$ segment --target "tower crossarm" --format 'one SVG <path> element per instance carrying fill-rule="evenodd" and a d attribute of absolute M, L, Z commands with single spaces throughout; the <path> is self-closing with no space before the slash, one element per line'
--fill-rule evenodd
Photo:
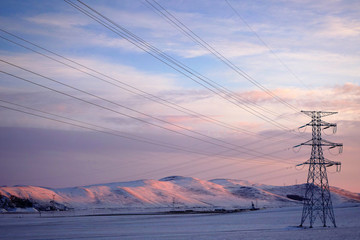
<path fill-rule="evenodd" d="M 323 139 L 320 140 L 320 145 L 323 146 L 329 146 L 331 148 L 339 147 L 343 147 L 343 144 L 341 143 L 334 143 L 330 141 Z"/>
<path fill-rule="evenodd" d="M 319 114 L 319 117 L 325 117 L 331 115 L 336 114 L 339 112 L 334 112 L 318 111 L 300 111 L 304 114 L 310 117 L 311 117 L 316 114 Z"/>
<path fill-rule="evenodd" d="M 330 123 L 320 120 L 322 121 L 315 121 L 313 120 L 308 123 L 298 128 L 302 128 L 308 126 L 325 126 L 327 128 L 331 127 L 335 127 L 338 125 L 335 123 Z"/>
<path fill-rule="evenodd" d="M 298 166 L 313 164 L 320 165 L 325 165 L 325 167 L 338 166 L 342 165 L 341 164 L 341 162 L 338 162 L 330 160 L 325 158 L 323 162 L 311 162 L 311 160 L 310 159 L 302 163 L 295 165 Z"/>
<path fill-rule="evenodd" d="M 305 145 L 310 145 L 311 146 L 313 142 L 312 138 L 311 140 L 309 140 L 303 143 L 299 144 L 295 146 L 292 147 L 294 148 L 299 147 Z"/>
<path fill-rule="evenodd" d="M 329 146 L 330 148 L 331 149 L 337 147 L 343 147 L 343 144 L 341 143 L 334 143 L 324 139 L 320 139 L 317 141 L 313 141 L 315 140 L 311 139 L 307 141 L 297 145 L 292 148 L 294 148 L 306 145 L 309 146 L 317 145 L 318 146 Z"/>
<path fill-rule="evenodd" d="M 315 126 L 324 127 L 324 129 L 326 129 L 332 127 L 336 128 L 337 126 L 337 124 L 335 123 L 330 123 L 320 120 L 322 121 L 317 121 L 313 120 L 308 123 L 298 128 L 299 129 L 309 126 Z"/>
<path fill-rule="evenodd" d="M 341 164 L 341 162 L 333 161 L 326 159 L 327 164 L 326 167 L 335 166 L 333 165 L 337 166 L 340 166 Z"/>
<path fill-rule="evenodd" d="M 337 114 L 339 112 L 333 112 L 319 111 L 318 113 L 322 116 L 320 117 L 325 117 L 331 115 Z"/>
<path fill-rule="evenodd" d="M 335 123 L 330 123 L 323 121 L 321 121 L 317 124 L 320 126 L 324 126 L 325 128 L 324 129 L 332 127 L 337 127 L 337 124 Z"/>

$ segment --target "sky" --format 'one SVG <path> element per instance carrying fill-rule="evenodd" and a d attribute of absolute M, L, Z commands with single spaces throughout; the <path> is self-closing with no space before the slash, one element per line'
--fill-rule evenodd
<path fill-rule="evenodd" d="M 0 1 L 0 185 L 33 185 L 51 187 L 64 187 L 143 179 L 158 179 L 173 175 L 189 176 L 204 179 L 229 178 L 274 185 L 288 185 L 307 182 L 307 165 L 295 166 L 309 160 L 311 150 L 309 146 L 292 147 L 311 139 L 311 127 L 299 128 L 312 120 L 300 110 L 339 112 L 322 120 L 337 124 L 336 134 L 330 129 L 322 130 L 323 139 L 345 144 L 341 155 L 338 149 L 323 148 L 326 159 L 343 163 L 339 173 L 335 166 L 327 168 L 330 185 L 360 193 L 360 163 L 359 159 L 360 121 L 360 4 L 356 1 L 238 1 L 232 0 L 210 1 L 155 1 L 151 0 L 111 1 L 15 1 Z"/>

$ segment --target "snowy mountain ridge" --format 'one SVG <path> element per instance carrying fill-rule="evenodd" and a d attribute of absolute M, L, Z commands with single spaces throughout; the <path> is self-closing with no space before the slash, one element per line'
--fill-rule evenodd
<path fill-rule="evenodd" d="M 289 186 L 274 186 L 251 183 L 247 181 L 227 179 L 216 179 L 208 181 L 189 177 L 171 176 L 156 180 L 149 179 L 126 182 L 119 182 L 67 188 L 49 188 L 30 186 L 0 187 L 0 192 L 1 202 L 10 204 L 10 198 L 19 202 L 27 200 L 37 204 L 37 206 L 45 206 L 58 208 L 65 207 L 79 209 L 112 208 L 122 208 L 126 209 L 139 208 L 206 208 L 250 208 L 252 203 L 256 203 L 258 207 L 280 207 L 300 205 L 302 202 L 288 196 L 302 196 L 305 191 L 305 184 Z M 333 205 L 356 204 L 360 203 L 360 194 L 351 192 L 338 188 L 331 187 Z"/>

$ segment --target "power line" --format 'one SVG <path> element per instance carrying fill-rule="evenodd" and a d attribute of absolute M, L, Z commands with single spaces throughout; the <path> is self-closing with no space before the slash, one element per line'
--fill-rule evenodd
<path fill-rule="evenodd" d="M 148 0 L 144 0 L 172 23 L 181 31 L 186 35 L 209 51 L 217 58 L 228 66 L 236 72 L 254 85 L 269 95 L 293 110 L 298 111 L 298 109 L 287 102 L 281 98 L 265 87 L 246 73 L 233 63 L 227 58 L 215 49 L 195 33 L 172 14 L 169 12 L 157 2 L 154 0 L 152 1 L 157 4 L 163 11 L 162 11 L 152 4 Z"/>
<path fill-rule="evenodd" d="M 293 172 L 288 174 L 284 174 L 276 176 L 266 178 L 258 180 L 256 181 L 261 182 L 262 182 L 275 179 L 281 178 L 289 176 L 295 176 L 293 175 L 303 174 L 304 172 L 304 170 L 299 170 L 298 172 L 294 173 Z"/>
<path fill-rule="evenodd" d="M 147 121 L 118 111 L 103 106 L 83 99 L 55 89 L 36 83 L 32 81 L 0 70 L 0 72 L 7 75 L 24 81 L 35 85 L 58 93 L 69 97 L 94 106 L 107 110 L 138 121 L 167 130 L 172 132 L 201 141 L 214 145 L 226 148 L 228 148 L 228 147 L 205 140 L 186 134 L 182 133 L 178 131 L 167 128 Z M 60 82 L 41 75 L 35 74 L 49 80 L 68 87 L 72 89 L 77 90 L 81 92 L 97 98 L 99 98 L 105 101 L 107 100 L 103 98 L 87 92 L 70 86 L 71 85 L 64 84 Z M 5 61 L 0 59 L 0 61 L 7 63 L 9 63 Z M 21 69 L 26 70 L 24 69 L 20 67 Z"/>
<path fill-rule="evenodd" d="M 223 96 L 228 97 L 230 96 L 229 92 L 226 92 L 225 88 L 224 88 L 220 85 L 218 85 L 214 82 L 219 88 L 215 88 L 218 89 L 222 89 L 222 90 L 218 92 L 226 94 Z M 18 111 L 27 114 L 29 114 L 23 111 L 15 110 L 5 106 L 6 107 L 2 106 L 0 107 L 6 108 L 10 110 Z M 31 71 L 20 67 L 22 69 L 29 72 L 32 72 L 32 73 L 42 77 L 44 76 L 37 74 Z M 14 75 L 9 74 L 5 72 L 1 71 L 2 73 L 7 74 L 14 77 L 19 78 Z M 270 155 L 271 153 L 267 154 L 261 155 L 263 156 Z M 100 100 L 107 101 L 109 101 L 104 98 Z M 86 129 L 90 130 L 92 128 L 85 128 L 87 127 L 83 128 Z M 229 148 L 229 150 L 234 151 L 234 149 Z M 35 115 L 30 113 L 30 116 L 31 115 L 36 116 L 36 113 Z M 232 144 L 230 145 L 237 146 L 239 145 Z M 162 121 L 161 119 L 157 119 L 155 120 Z M 266 111 L 265 107 L 262 111 Z M 59 121 L 57 122 L 63 123 L 65 123 L 61 121 Z M 219 141 L 218 139 L 213 138 L 215 140 Z M 19 67 L 20 66 L 12 65 L 13 66 Z M 74 126 L 80 127 L 75 124 Z M 2 61 L 4 62 L 9 64 L 8 62 Z M 205 77 L 200 75 L 203 78 L 205 78 Z M 48 118 L 46 119 L 53 120 L 49 118 Z M 206 136 L 211 138 L 213 137 L 208 136 Z M 250 102 L 249 102 L 251 104 L 255 104 Z M 138 112 L 140 114 L 144 114 L 139 112 Z M 248 149 L 251 151 L 254 151 L 250 149 Z M 195 72 L 198 75 L 199 77 L 199 74 Z M 196 134 L 199 134 L 198 131 Z M 41 85 L 35 84 L 39 86 Z M 61 91 L 57 91 L 58 93 Z M 174 125 L 178 127 L 180 126 Z M 272 122 L 276 123 L 275 121 Z M 47 88 L 47 89 L 51 90 L 48 88 Z M 95 95 L 92 96 L 95 97 Z M 220 140 L 221 141 L 223 142 L 224 141 Z M 230 143 L 225 143 L 228 144 Z M 244 146 L 239 146 L 242 147 Z M 80 0 L 79 2 L 81 2 Z M 81 89 L 80 91 L 82 91 Z M 85 93 L 84 91 L 83 93 Z M 259 107 L 261 107 L 260 105 Z M 128 110 L 130 110 L 129 108 Z M 268 113 L 270 113 L 269 111 Z M 204 117 L 206 117 L 205 115 Z M 95 126 L 94 124 L 93 126 Z M 185 128 L 184 130 L 186 130 Z M 193 132 L 195 133 L 195 131 Z M 223 147 L 222 145 L 221 147 Z"/>
<path fill-rule="evenodd" d="M 173 126 L 190 132 L 205 137 L 221 142 L 231 145 L 239 147 L 239 146 L 229 143 L 226 142 L 204 134 L 198 132 L 181 126 L 161 119 L 134 109 L 118 103 L 99 96 L 80 89 L 53 79 L 24 68 L 6 61 L 0 59 L 0 61 L 28 72 L 46 79 L 50 81 L 54 82 L 80 92 L 96 98 L 109 103 L 113 104 L 117 106 L 125 109 L 145 116 L 156 120 Z M 133 118 L 131 119 L 139 120 L 139 118 L 130 117 Z M 126 114 L 121 114 L 127 116 L 125 117 L 129 117 L 131 116 Z M 158 126 L 159 128 L 159 125 L 155 125 Z M 148 123 L 147 120 L 146 123 Z"/>
<path fill-rule="evenodd" d="M 195 166 L 203 164 L 204 161 L 208 162 L 212 160 L 205 158 L 201 157 L 203 158 L 197 158 L 190 160 L 186 162 L 180 163 L 174 166 L 170 167 L 165 167 L 159 170 L 160 169 L 158 169 L 154 171 L 147 172 L 147 174 L 155 172 L 160 172 L 165 170 L 172 169 L 172 171 L 187 168 L 183 165 L 191 165 L 192 169 Z M 255 158 L 251 157 L 252 158 L 246 158 L 239 161 L 236 158 L 234 163 L 224 164 L 223 165 L 205 169 L 204 168 L 200 171 L 193 172 L 192 174 L 195 174 L 209 172 L 214 170 L 218 170 L 222 168 L 233 166 L 239 164 L 243 164 L 244 162 L 248 162 L 252 163 Z M 281 163 L 292 163 L 294 162 L 290 160 L 286 160 L 279 159 L 272 161 L 272 162 L 280 164 Z M 272 155 L 276 153 L 285 152 L 283 151 L 287 151 L 291 148 L 285 148 L 287 149 L 283 149 L 268 153 L 268 155 Z M 214 154 L 213 158 L 214 157 L 224 153 L 229 152 L 228 150 L 221 152 L 218 154 Z M 255 168 L 257 167 L 252 167 L 245 169 L 241 168 L 240 172 Z M 256 161 L 257 164 L 261 163 L 264 164 L 269 164 L 268 160 L 267 162 Z M 263 149 L 273 144 L 267 144 L 269 145 L 262 146 L 259 148 Z M 290 139 L 284 139 L 280 141 L 277 142 L 289 141 L 288 140 Z M 237 173 L 240 170 L 236 170 Z M 233 172 L 229 172 L 231 173 L 235 173 L 235 171 Z M 266 156 L 266 154 L 263 155 Z"/>
<path fill-rule="evenodd" d="M 264 138 L 261 140 L 254 141 L 254 142 L 242 145 L 240 146 L 243 147 L 250 145 L 257 144 L 262 141 L 265 140 L 271 139 L 272 138 L 280 136 L 278 135 L 283 135 L 284 133 L 284 132 L 274 136 L 270 136 L 266 138 Z M 8 39 L 4 38 L 4 39 L 12 42 L 13 43 L 14 43 L 18 45 L 18 44 Z M 29 50 L 31 50 L 39 54 L 44 55 L 32 49 Z M 22 45 L 19 45 L 26 48 L 27 49 L 30 49 L 26 47 Z M 51 59 L 56 61 L 55 59 L 51 58 Z M 5 32 L 7 31 L 1 30 Z M 8 33 L 11 35 L 13 34 Z M 63 64 L 67 65 L 66 63 Z M 45 55 L 46 57 L 48 56 L 46 55 Z"/>
<path fill-rule="evenodd" d="M 87 125 L 86 129 L 103 133 L 105 131 L 110 134 L 131 140 L 144 142 L 147 143 L 176 150 L 180 150 L 186 152 L 205 155 L 201 153 L 185 149 L 173 144 L 170 144 L 159 141 L 155 141 L 154 139 L 150 139 L 142 136 L 141 138 L 134 137 L 114 129 L 86 122 L 63 116 L 57 114 L 51 113 L 41 110 L 15 103 L 0 99 L 0 102 L 19 107 L 32 111 L 58 118 L 63 119 L 60 123 L 68 124 L 71 125 L 71 122 L 74 122 L 76 127 L 82 127 L 83 125 Z M 57 119 L 44 118 L 50 120 L 57 121 Z M 35 114 L 32 116 L 43 117 L 37 114 Z M 9 110 L 12 110 L 16 111 L 16 109 L 9 108 Z M 70 121 L 70 123 L 65 121 L 65 120 Z M 102 131 L 98 131 L 99 128 Z"/>
<path fill-rule="evenodd" d="M 79 124 L 76 125 L 72 124 L 72 125 L 80 127 L 83 127 L 78 125 Z M 263 154 L 262 156 L 271 155 L 269 154 Z M 89 127 L 84 128 L 87 129 L 89 129 Z M 62 122 L 64 123 L 64 121 L 59 121 Z M 178 149 L 180 148 L 175 148 L 177 149 Z M 35 114 L 30 114 L 33 115 Z M 99 131 L 102 132 L 104 131 Z M 173 148 L 174 150 L 174 147 L 172 147 Z M 36 116 L 38 116 L 37 114 Z M 47 119 L 49 119 L 48 117 Z M 51 120 L 53 120 L 52 118 Z M 158 143 L 157 145 L 159 145 Z M 161 146 L 163 146 L 162 144 Z M 187 152 L 189 152 L 188 150 Z M 212 154 L 211 156 L 213 156 Z"/>
<path fill-rule="evenodd" d="M 213 157 L 215 156 L 214 154 L 204 153 L 196 151 L 183 148 L 173 144 L 167 144 L 160 142 L 155 142 L 154 140 L 143 137 L 139 138 L 139 137 L 130 136 L 118 131 L 113 129 L 85 122 L 51 113 L 41 110 L 35 109 L 31 107 L 26 106 L 14 103 L 4 100 L 0 100 L 0 102 L 23 108 L 25 109 L 52 116 L 53 117 L 60 118 L 63 120 L 56 119 L 46 116 L 40 115 L 36 113 L 32 113 L 6 106 L 0 104 L 0 107 L 10 110 L 41 118 L 48 120 L 54 121 L 60 123 L 69 125 L 84 129 L 93 131 L 105 134 L 123 138 L 134 141 L 141 142 L 170 149 L 174 150 L 178 150 L 189 153 L 195 153 L 195 154 Z M 224 152 L 220 152 L 215 155 L 219 155 Z M 227 156 L 223 156 L 223 158 L 228 158 Z M 248 159 L 244 161 L 250 161 Z"/>
<path fill-rule="evenodd" d="M 289 167 L 284 167 L 279 169 L 271 170 L 273 171 L 268 171 L 260 173 L 258 173 L 242 177 L 245 179 L 249 179 L 250 177 L 250 179 L 254 177 L 262 176 L 271 174 L 281 171 L 287 170 L 293 168 L 293 166 L 287 166 Z"/>
<path fill-rule="evenodd" d="M 153 145 L 167 148 L 175 150 L 179 150 L 185 152 L 214 157 L 214 154 L 209 155 L 208 153 L 202 153 L 195 151 L 182 148 L 172 144 L 172 145 L 156 142 L 151 139 L 143 138 L 145 137 L 137 138 L 132 136 L 124 135 L 124 133 L 119 134 L 117 130 L 81 121 L 51 113 L 41 110 L 36 109 L 26 106 L 14 103 L 0 99 L 0 102 L 6 103 L 29 110 L 38 112 L 44 114 L 63 119 L 63 120 L 60 120 L 41 115 L 28 112 L 22 110 L 16 109 L 2 105 L 0 107 L 10 110 L 41 118 L 73 126 L 105 134 L 123 138 L 128 139 L 134 141 L 141 142 Z M 245 169 L 241 169 L 240 172 L 245 171 L 256 168 L 257 167 L 252 167 Z M 156 169 L 159 170 L 167 170 L 170 168 L 166 167 L 162 169 Z M 240 162 L 244 161 L 249 162 L 250 159 L 244 159 Z M 199 159 L 193 159 L 187 162 L 192 162 Z M 264 174 L 257 174 L 254 176 L 262 175 L 266 175 Z M 79 125 L 81 124 L 89 125 L 87 126 Z M 201 159 L 206 159 L 206 156 Z M 222 152 L 215 154 L 218 155 Z M 192 164 L 192 167 L 196 165 Z M 206 172 L 205 170 L 200 172 Z M 68 120 L 69 121 L 64 121 L 64 120 Z M 103 130 L 96 129 L 98 128 Z"/>
<path fill-rule="evenodd" d="M 240 159 L 235 157 L 228 157 L 225 159 L 235 161 L 232 163 L 226 164 L 222 164 L 222 166 L 217 166 L 209 168 L 207 164 L 201 170 L 190 173 L 190 175 L 193 175 L 206 173 L 224 168 L 229 167 L 236 165 L 241 164 L 241 170 L 237 169 L 236 171 L 231 172 L 229 174 L 242 172 L 269 165 L 270 164 L 281 164 L 285 163 L 290 164 L 294 163 L 290 160 L 286 161 L 287 160 L 269 160 L 272 162 L 266 161 L 256 161 L 257 158 L 253 157 L 249 158 L 244 158 Z M 159 169 L 148 171 L 142 174 L 149 175 L 158 174 L 162 172 L 169 172 L 169 171 L 173 172 L 188 168 L 191 166 L 192 169 L 197 166 L 203 165 L 207 163 L 217 162 L 213 159 L 221 157 L 220 158 L 223 163 L 224 157 L 223 153 L 229 152 L 228 150 L 220 152 L 216 153 L 209 158 L 207 157 L 203 157 L 191 159 L 185 162 L 183 162 L 170 166 L 163 167 Z M 252 164 L 262 164 L 259 166 L 251 167 L 247 168 L 243 168 L 243 164 L 246 162 Z M 281 150 L 270 153 L 271 154 L 283 152 L 290 149 L 281 149 Z M 266 156 L 266 154 L 263 155 Z M 175 174 L 177 173 L 172 173 Z"/>
<path fill-rule="evenodd" d="M 116 84 L 75 67 L 63 62 L 53 58 L 45 54 L 39 52 L 33 49 L 11 40 L 2 36 L 0 38 L 31 51 L 71 68 L 93 77 L 99 80 L 107 83 L 117 87 L 123 90 L 144 98 L 155 102 L 176 110 L 189 115 L 190 116 L 200 118 L 206 121 L 211 122 L 223 127 L 240 132 L 254 136 L 258 135 L 248 130 L 233 126 L 223 122 L 202 114 L 176 104 L 155 95 L 142 90 L 131 85 L 118 80 L 108 75 L 102 73 L 86 66 L 75 61 L 60 55 L 22 38 L 0 28 L 0 30 L 12 36 L 28 43 L 41 49 L 73 63 L 86 69 L 96 73 L 100 75 L 115 81 L 121 84 L 122 86 Z M 123 86 L 129 87 L 130 89 L 123 87 Z M 139 93 L 135 92 L 138 91 Z"/>
<path fill-rule="evenodd" d="M 201 114 L 180 106 L 169 101 L 158 97 L 152 94 L 146 92 L 123 82 L 119 81 L 119 80 L 88 67 L 75 61 L 60 55 L 43 47 L 40 46 L 22 38 L 0 28 L 0 31 L 4 32 L 14 37 L 32 45 L 52 54 L 87 69 L 100 75 L 113 80 L 123 85 L 122 87 L 118 85 L 105 79 L 99 77 L 63 62 L 56 59 L 40 52 L 4 37 L 0 36 L 3 39 L 16 45 L 38 54 L 49 59 L 81 72 L 101 81 L 105 82 L 112 85 L 136 95 L 143 97 L 147 99 L 164 105 L 181 112 L 186 113 L 193 117 L 197 117 L 227 128 L 248 134 L 256 137 L 260 137 L 260 136 L 250 131 L 238 128 Z M 254 144 L 259 142 L 277 137 L 288 132 L 284 132 L 277 135 L 261 139 L 248 144 L 242 145 L 243 147 Z M 132 90 L 123 87 L 124 85 L 138 91 L 143 94 L 140 94 Z M 168 103 L 174 106 L 169 106 L 167 103 Z M 182 112 L 182 109 L 187 110 Z M 142 95 L 145 94 L 149 97 Z"/>
<path fill-rule="evenodd" d="M 207 48 L 207 47 L 200 42 L 185 30 L 176 22 L 168 16 L 161 11 L 155 6 L 153 4 L 146 0 L 146 1 L 149 5 L 150 6 L 146 5 L 148 7 L 154 12 L 164 19 L 165 20 L 171 25 L 178 29 L 186 36 L 198 44 L 202 46 L 211 52 L 213 51 L 208 49 Z M 225 92 L 232 96 L 233 97 L 244 103 L 252 105 L 255 107 L 260 108 L 261 110 L 266 112 L 274 116 L 277 116 L 276 113 L 259 105 L 244 98 L 243 98 L 238 94 L 237 94 L 222 86 L 216 82 L 211 80 L 212 79 L 207 78 L 200 74 L 196 72 L 198 74 L 202 77 L 214 84 Z M 167 13 L 172 16 L 169 12 L 156 2 L 154 2 L 158 5 Z"/>
<path fill-rule="evenodd" d="M 46 116 L 41 115 L 34 113 L 28 112 L 21 110 L 2 105 L 0 107 L 10 110 L 15 111 L 29 115 L 61 123 L 97 132 L 115 136 L 135 141 L 142 142 L 171 149 L 174 150 L 178 150 L 189 153 L 194 153 L 200 155 L 204 155 L 208 157 L 212 157 L 215 155 L 211 153 L 203 153 L 191 150 L 188 150 L 188 148 L 183 148 L 179 146 L 172 144 L 165 143 L 153 140 L 145 137 L 140 137 L 142 138 L 126 135 L 122 132 L 109 128 L 86 122 L 77 120 L 72 118 L 66 117 L 40 110 L 30 107 L 14 103 L 4 100 L 0 100 L 0 102 L 6 103 L 12 105 L 40 113 L 63 119 L 63 120 L 56 119 Z M 223 151 L 215 154 L 218 155 L 225 153 Z M 226 158 L 229 156 L 221 156 Z M 88 125 L 87 127 L 83 124 Z"/>
<path fill-rule="evenodd" d="M 277 137 L 280 135 L 284 134 L 285 133 L 281 133 L 275 136 L 270 136 L 259 141 L 260 140 L 256 141 L 243 145 L 240 145 L 243 147 L 254 144 L 258 144 L 260 141 L 267 140 L 272 138 Z M 7 33 L 13 36 L 18 38 L 18 37 L 3 30 L 2 31 Z M 29 49 L 36 52 L 37 53 L 42 55 L 42 54 L 32 49 Z M 14 42 L 10 40 L 5 38 L 5 40 L 8 40 L 14 43 Z M 21 46 L 26 48 L 27 50 L 28 48 L 22 45 Z M 49 58 L 53 60 L 55 59 L 51 58 Z M 67 65 L 66 63 L 63 64 Z M 26 41 L 25 39 L 24 41 Z M 17 44 L 16 42 L 15 44 Z M 85 65 L 84 67 L 86 67 Z"/>
<path fill-rule="evenodd" d="M 98 126 L 93 124 L 85 123 L 86 124 L 90 126 L 85 126 L 78 124 L 79 123 L 81 123 L 80 121 L 68 118 L 61 117 L 62 118 L 72 121 L 77 122 L 77 123 L 74 123 L 68 122 L 63 120 L 55 119 L 50 117 L 44 116 L 38 114 L 25 111 L 17 109 L 2 105 L 0 105 L 0 107 L 10 110 L 33 116 L 53 121 L 60 123 L 65 124 L 84 129 L 106 134 L 123 138 L 135 141 L 163 147 L 165 148 L 169 148 L 173 150 L 179 150 L 184 151 L 189 153 L 193 153 L 201 155 L 207 155 L 207 154 L 194 151 L 186 149 L 178 148 L 178 147 L 160 143 L 152 142 L 154 141 L 149 141 L 144 138 L 143 139 L 124 135 L 122 134 L 117 133 L 108 131 L 104 131 L 107 129 L 108 130 L 110 129 Z M 102 128 L 105 130 L 102 130 L 94 128 L 95 127 Z M 53 115 L 57 117 L 60 117 L 53 114 L 46 113 L 46 114 Z M 0 100 L 2 102 L 8 102 L 6 101 Z M 25 109 L 27 107 L 21 106 Z M 11 104 L 16 105 L 16 104 L 11 103 Z"/>
<path fill-rule="evenodd" d="M 300 83 L 306 88 L 309 90 L 311 90 L 310 89 L 290 68 L 286 63 L 281 60 L 281 59 L 273 50 L 259 35 L 248 23 L 240 14 L 230 3 L 228 0 L 225 0 L 225 1 L 228 5 L 234 12 L 239 18 L 253 33 L 257 38 L 265 47 L 269 49 L 269 50 L 276 58 L 285 69 Z"/>
<path fill-rule="evenodd" d="M 207 170 L 202 169 L 201 171 L 198 171 L 192 174 L 194 174 L 203 173 L 215 170 L 217 170 L 228 167 L 238 164 L 238 162 L 234 162 L 236 163 L 223 164 L 221 167 L 217 166 L 212 168 L 205 169 Z M 273 162 L 277 164 L 284 163 L 288 163 L 286 164 L 292 163 L 292 161 L 284 159 L 279 158 L 274 161 Z M 269 155 L 271 155 L 282 152 L 289 150 L 291 148 L 284 148 L 286 149 L 282 149 L 269 153 Z M 250 161 L 254 158 L 249 158 L 245 160 L 248 161 Z M 264 162 L 264 164 L 269 164 L 269 162 Z M 239 172 L 239 170 L 235 171 L 238 172 Z M 243 159 L 241 163 L 244 161 Z M 252 167 L 248 168 L 251 169 L 251 168 Z"/>
<path fill-rule="evenodd" d="M 102 25 L 107 28 L 111 31 L 125 39 L 146 52 L 157 59 L 193 81 L 204 87 L 210 91 L 218 95 L 228 101 L 250 113 L 275 126 L 284 130 L 288 130 L 289 129 L 262 114 L 261 115 L 257 114 L 246 108 L 238 104 L 237 101 L 231 100 L 227 97 L 232 97 L 226 93 L 222 90 L 207 81 L 194 73 L 194 72 L 183 64 L 167 55 L 158 49 L 143 40 L 123 27 L 115 23 L 95 10 L 80 1 L 79 2 L 103 18 L 107 21 L 116 26 L 114 27 L 107 23 L 85 10 L 79 6 L 67 0 L 63 0 L 83 13 Z M 118 28 L 123 32 L 119 32 Z M 198 80 L 194 79 L 195 76 Z M 207 86 L 208 84 L 211 88 Z"/>
<path fill-rule="evenodd" d="M 60 94 L 94 106 L 101 108 L 126 117 L 157 127 L 177 134 L 197 140 L 203 142 L 216 146 L 224 148 L 235 151 L 241 153 L 255 156 L 253 152 L 261 154 L 263 153 L 254 150 L 232 144 L 222 140 L 217 140 L 236 147 L 231 148 L 221 144 L 216 143 L 197 137 L 190 135 L 168 128 L 159 125 L 154 123 L 149 122 L 145 120 L 126 114 L 120 112 L 104 106 L 92 102 L 55 89 L 51 88 L 21 77 L 0 70 L 4 74 L 32 84 Z M 50 78 L 44 76 L 10 63 L 1 59 L 0 61 L 6 63 L 37 75 L 48 80 L 70 88 L 71 89 L 79 91 L 93 97 L 118 105 L 115 103 L 104 98 L 98 96 L 79 89 Z M 241 151 L 237 148 L 245 149 L 245 151 Z M 191 132 L 197 133 L 195 130 Z"/>

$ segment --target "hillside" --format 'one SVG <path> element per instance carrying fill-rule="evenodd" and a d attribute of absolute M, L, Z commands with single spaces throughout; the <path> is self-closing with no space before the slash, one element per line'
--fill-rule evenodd
<path fill-rule="evenodd" d="M 274 186 L 255 184 L 245 181 L 226 179 L 216 179 L 208 181 L 189 177 L 173 176 L 155 180 L 143 180 L 92 185 L 87 186 L 55 189 L 31 186 L 0 187 L 1 200 L 2 208 L 7 210 L 20 206 L 13 203 L 18 203 L 22 207 L 29 207 L 29 204 L 34 203 L 34 208 L 42 210 L 65 210 L 70 208 L 81 209 L 112 208 L 130 209 L 169 208 L 183 209 L 192 208 L 250 208 L 253 202 L 258 207 L 278 207 L 293 206 L 301 204 L 301 201 L 294 200 L 286 197 L 290 195 L 301 195 L 304 191 L 306 185 L 280 186 Z M 360 195 L 342 189 L 331 187 L 332 197 L 334 205 L 343 205 L 356 203 L 360 203 Z"/>

